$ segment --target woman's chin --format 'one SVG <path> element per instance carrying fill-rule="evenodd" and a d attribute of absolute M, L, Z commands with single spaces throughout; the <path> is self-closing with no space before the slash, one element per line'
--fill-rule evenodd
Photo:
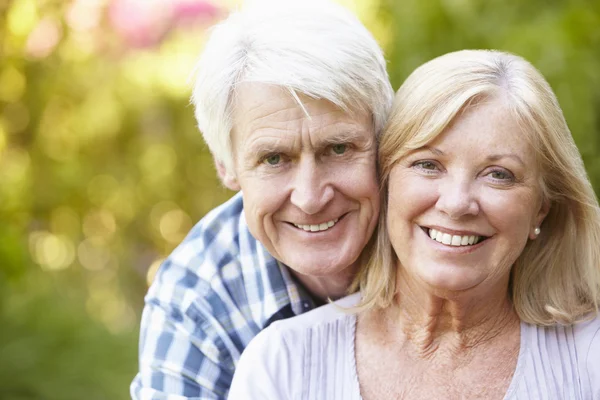
<path fill-rule="evenodd" d="M 420 271 L 419 276 L 420 280 L 433 290 L 437 291 L 452 292 L 463 292 L 476 287 L 486 278 L 478 271 L 469 270 L 465 268 L 449 267 L 444 268 L 437 268 L 434 270 Z"/>

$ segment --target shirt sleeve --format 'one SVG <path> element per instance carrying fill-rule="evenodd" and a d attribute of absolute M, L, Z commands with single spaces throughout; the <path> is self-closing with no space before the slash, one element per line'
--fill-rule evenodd
<path fill-rule="evenodd" d="M 277 324 L 266 329 L 257 335 L 243 352 L 234 375 L 229 395 L 229 400 L 288 400 L 300 398 L 298 383 L 302 380 L 300 371 L 295 371 L 291 356 L 297 360 L 303 358 L 300 349 L 292 350 L 285 342 L 281 334 L 276 328 Z"/>
<path fill-rule="evenodd" d="M 147 296 L 141 323 L 139 357 L 139 371 L 131 385 L 130 392 L 132 399 L 137 400 L 225 399 L 227 395 L 235 367 L 234 360 L 240 354 L 228 336 L 229 332 L 223 327 L 228 321 L 220 321 L 211 307 L 210 300 L 215 301 L 215 294 L 207 293 L 210 289 L 198 283 L 198 278 L 186 276 L 186 269 L 170 265 L 162 265 L 167 269 L 152 286 Z"/>

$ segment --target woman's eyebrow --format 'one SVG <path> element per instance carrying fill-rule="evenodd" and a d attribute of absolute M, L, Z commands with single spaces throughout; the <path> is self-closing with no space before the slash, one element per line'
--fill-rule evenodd
<path fill-rule="evenodd" d="M 439 156 L 442 156 L 446 154 L 441 150 L 440 149 L 433 146 L 429 146 L 427 145 L 422 147 L 423 150 L 427 150 Z"/>
<path fill-rule="evenodd" d="M 505 158 L 509 158 L 514 160 L 521 164 L 521 165 L 525 165 L 525 163 L 519 155 L 515 153 L 499 153 L 497 154 L 493 154 L 486 157 L 486 161 L 497 161 Z M 428 151 L 438 156 L 442 156 L 446 154 L 440 149 L 433 146 L 426 145 L 416 149 L 410 152 L 410 154 L 418 153 L 424 151 Z"/>
<path fill-rule="evenodd" d="M 514 160 L 524 166 L 526 164 L 525 163 L 520 156 L 514 153 L 502 153 L 500 154 L 493 154 L 488 156 L 486 160 L 492 161 L 496 161 L 500 160 L 504 158 L 509 158 Z"/>
<path fill-rule="evenodd" d="M 410 155 L 423 152 L 430 152 L 438 156 L 442 156 L 446 154 L 441 150 L 435 147 L 428 145 L 424 145 L 424 146 L 417 148 L 414 149 L 408 152 L 407 155 Z"/>

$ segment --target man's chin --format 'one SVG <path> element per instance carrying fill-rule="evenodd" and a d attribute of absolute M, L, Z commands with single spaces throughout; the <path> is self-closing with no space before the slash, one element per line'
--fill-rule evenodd
<path fill-rule="evenodd" d="M 317 277 L 325 277 L 329 276 L 333 277 L 342 273 L 348 272 L 349 268 L 353 263 L 350 259 L 346 260 L 347 259 L 339 260 L 341 259 L 331 260 L 323 259 L 323 257 L 303 257 L 290 259 L 289 263 L 283 263 L 299 274 Z"/>

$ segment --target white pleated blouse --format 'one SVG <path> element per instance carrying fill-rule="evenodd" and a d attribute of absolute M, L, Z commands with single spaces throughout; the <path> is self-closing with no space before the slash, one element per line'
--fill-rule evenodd
<path fill-rule="evenodd" d="M 243 353 L 236 369 L 228 399 L 239 400 L 247 399 L 256 400 L 361 400 L 354 350 L 356 315 L 349 315 L 330 304 L 294 318 L 276 322 L 256 336 Z M 542 327 L 521 323 L 521 343 L 516 369 L 504 400 L 557 399 L 582 400 L 600 400 L 600 316 L 592 320 L 567 327 L 563 326 Z M 346 307 L 356 304 L 360 296 L 356 294 L 337 301 L 339 305 Z"/>

